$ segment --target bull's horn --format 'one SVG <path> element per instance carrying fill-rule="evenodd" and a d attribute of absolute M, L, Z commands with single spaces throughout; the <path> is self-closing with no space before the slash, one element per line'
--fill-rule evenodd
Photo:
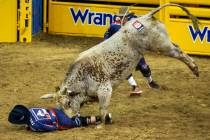
<path fill-rule="evenodd" d="M 50 94 L 46 94 L 40 97 L 42 99 L 47 99 L 54 98 L 54 94 L 52 93 L 48 93 Z"/>

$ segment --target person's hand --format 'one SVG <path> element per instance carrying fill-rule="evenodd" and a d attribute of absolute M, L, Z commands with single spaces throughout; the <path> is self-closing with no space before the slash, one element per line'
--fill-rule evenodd
<path fill-rule="evenodd" d="M 115 20 L 116 22 L 120 22 L 121 20 L 121 18 L 120 17 L 116 17 Z"/>
<path fill-rule="evenodd" d="M 136 13 L 132 12 L 128 14 L 128 17 L 131 17 L 135 15 L 135 14 Z"/>

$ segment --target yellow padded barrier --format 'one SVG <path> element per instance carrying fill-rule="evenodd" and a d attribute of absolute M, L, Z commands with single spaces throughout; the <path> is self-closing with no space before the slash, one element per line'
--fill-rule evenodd
<path fill-rule="evenodd" d="M 0 25 L 0 42 L 16 42 L 17 40 L 17 0 L 0 0 L 0 20 L 1 18 Z"/>
<path fill-rule="evenodd" d="M 89 0 L 91 1 L 95 1 L 95 2 L 99 1 L 106 2 L 114 2 L 127 3 L 131 3 L 136 4 L 134 3 L 139 4 L 159 4 L 159 0 Z"/>
<path fill-rule="evenodd" d="M 164 21 L 171 38 L 175 43 L 179 44 L 182 49 L 186 52 L 190 54 L 209 55 L 210 55 L 210 1 L 208 0 L 196 0 L 192 1 L 186 0 L 167 0 L 164 2 L 169 3 L 176 3 L 187 4 L 185 5 L 189 10 L 189 11 L 199 19 L 199 23 L 200 31 L 196 32 L 193 27 L 192 24 L 191 20 L 187 17 L 185 12 L 183 12 L 180 8 L 174 7 L 169 7 L 165 8 L 165 11 L 164 16 L 165 14 Z"/>
<path fill-rule="evenodd" d="M 50 1 L 49 5 L 48 32 L 48 33 L 55 34 L 73 35 L 78 36 L 86 36 L 103 37 L 103 36 L 105 32 L 108 28 L 113 17 L 119 10 L 120 6 L 114 5 L 92 4 L 82 3 L 62 2 L 58 2 Z M 131 6 L 130 11 L 134 12 L 138 15 L 140 15 L 144 14 L 153 9 L 154 8 L 148 7 L 132 7 Z M 159 16 L 157 13 L 157 17 Z"/>
<path fill-rule="evenodd" d="M 170 0 L 167 2 L 174 3 L 187 4 L 199 4 L 206 5 L 210 5 L 210 1 L 208 0 Z"/>

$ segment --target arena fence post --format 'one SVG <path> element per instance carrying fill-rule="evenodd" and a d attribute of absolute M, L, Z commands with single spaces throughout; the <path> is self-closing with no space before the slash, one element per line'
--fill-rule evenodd
<path fill-rule="evenodd" d="M 22 42 L 31 42 L 32 38 L 32 0 L 20 0 L 20 7 L 19 12 L 20 10 L 19 19 L 19 41 Z"/>

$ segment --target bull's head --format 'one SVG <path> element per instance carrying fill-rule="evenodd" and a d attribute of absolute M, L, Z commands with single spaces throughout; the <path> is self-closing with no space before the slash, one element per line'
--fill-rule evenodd
<path fill-rule="evenodd" d="M 70 105 L 71 103 L 71 96 L 68 96 L 68 94 L 66 94 L 66 90 L 63 91 L 59 90 L 57 92 L 53 93 L 46 94 L 40 97 L 42 99 L 54 99 L 56 102 L 56 107 L 63 110 L 67 116 L 72 117 L 75 115 L 74 110 L 73 112 Z"/>
<path fill-rule="evenodd" d="M 45 99 L 54 98 L 56 102 L 56 107 L 62 109 L 66 114 L 67 115 L 70 117 L 74 116 L 79 113 L 80 107 L 80 105 L 87 101 L 88 99 L 88 97 L 83 94 L 80 94 L 66 89 L 62 91 L 60 90 L 56 91 L 58 92 L 46 94 L 40 97 L 41 99 Z"/>

